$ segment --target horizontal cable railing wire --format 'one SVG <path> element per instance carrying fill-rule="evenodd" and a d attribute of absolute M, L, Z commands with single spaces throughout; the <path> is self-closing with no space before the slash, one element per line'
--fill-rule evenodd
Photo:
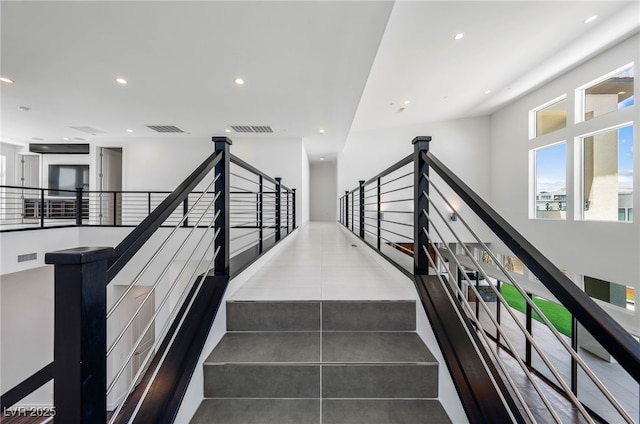
<path fill-rule="evenodd" d="M 7 409 L 47 381 L 54 380 L 56 419 L 66 422 L 105 422 L 107 401 L 114 409 L 109 422 L 155 422 L 176 412 L 229 280 L 295 228 L 295 190 L 282 185 L 279 178 L 271 178 L 229 153 L 230 139 L 214 138 L 216 149 L 174 192 L 110 192 L 70 191 L 68 214 L 69 225 L 123 226 L 141 222 L 114 248 L 83 248 L 47 253 L 45 262 L 56 265 L 56 312 L 53 363 L 2 395 L 2 407 Z M 45 228 L 48 204 L 42 200 L 52 197 L 43 189 L 0 186 L 4 223 L 9 222 L 9 205 L 20 213 L 18 225 L 24 223 L 25 198 L 34 198 L 30 211 L 40 228 Z M 68 298 L 95 299 L 90 307 L 82 306 L 77 309 L 60 307 Z M 69 293 L 63 296 L 58 291 L 60 277 L 76 283 L 64 286 Z M 154 384 L 156 377 L 172 387 L 168 392 Z M 75 339 L 92 341 L 82 347 L 65 341 Z M 74 395 L 83 392 L 81 399 Z M 88 294 L 75 295 L 79 291 Z"/>
<path fill-rule="evenodd" d="M 623 401 L 609 389 L 622 390 L 602 380 L 611 376 L 596 375 L 578 349 L 574 322 L 579 322 L 616 358 L 628 375 L 630 391 L 640 380 L 640 350 L 638 342 L 468 187 L 428 150 L 429 137 L 414 139 L 415 152 L 369 180 L 360 182 L 360 187 L 339 198 L 339 221 L 409 276 L 415 276 L 416 286 L 437 331 L 441 336 L 444 350 L 453 354 L 463 348 L 459 345 L 446 345 L 446 325 L 440 317 L 430 314 L 455 306 L 471 345 L 477 350 L 478 366 L 486 369 L 488 378 L 496 388 L 497 402 L 505 406 L 504 413 L 516 422 L 561 422 L 568 416 L 549 398 L 549 387 L 562 393 L 575 420 L 587 422 L 610 421 L 635 422 L 628 408 L 637 414 L 638 402 Z M 573 316 L 574 330 L 571 341 L 558 331 L 531 294 L 518 281 L 479 235 L 492 232 L 506 245 L 509 254 L 520 260 Z M 501 412 L 488 404 L 480 408 L 472 393 L 463 403 L 467 412 L 483 417 L 500 416 Z M 572 363 L 570 383 L 565 371 L 558 368 L 558 357 L 548 355 L 550 339 L 566 352 L 566 360 Z M 501 289 L 507 284 L 513 287 L 526 306 L 526 316 L 514 311 Z M 471 221 L 464 219 L 453 205 L 452 196 L 458 196 L 455 205 L 465 203 L 478 217 Z M 464 373 L 465 352 L 450 360 L 462 362 L 452 367 L 452 373 Z M 458 385 L 459 391 L 476 392 L 483 391 L 482 386 L 475 388 L 466 380 Z M 587 388 L 601 393 L 603 402 L 584 398 Z M 433 292 L 435 281 L 440 281 L 442 292 L 450 306 L 443 309 L 442 296 Z M 494 265 L 487 265 L 477 257 L 478 251 Z M 486 226 L 480 233 L 474 228 L 482 221 Z M 466 232 L 457 233 L 458 219 Z M 540 321 L 540 329 L 531 323 L 534 318 Z M 429 173 L 429 168 L 437 173 L 436 181 Z M 448 186 L 446 193 L 439 185 L 443 183 Z M 546 330 L 550 336 L 540 336 Z M 515 377 L 523 374 L 525 380 Z"/>

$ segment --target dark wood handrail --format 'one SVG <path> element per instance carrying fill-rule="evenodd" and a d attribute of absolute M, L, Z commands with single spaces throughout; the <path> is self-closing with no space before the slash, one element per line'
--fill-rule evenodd
<path fill-rule="evenodd" d="M 110 263 L 107 273 L 107 281 L 111 281 L 117 274 L 173 212 L 187 197 L 189 194 L 215 166 L 222 158 L 222 152 L 214 152 L 195 170 L 163 201 L 114 249 L 114 257 Z"/>
<path fill-rule="evenodd" d="M 603 345 L 620 364 L 636 381 L 640 383 L 640 344 L 619 324 L 566 276 L 523 236 L 429 151 L 422 157 L 429 165 L 485 223 L 544 285 L 592 335 L 599 343 Z"/>

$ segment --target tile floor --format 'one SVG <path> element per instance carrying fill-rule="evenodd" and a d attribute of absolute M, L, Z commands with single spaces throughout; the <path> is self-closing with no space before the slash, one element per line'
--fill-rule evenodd
<path fill-rule="evenodd" d="M 310 222 L 292 235 L 293 239 L 261 268 L 241 287 L 231 296 L 230 300 L 415 300 L 417 297 L 411 281 L 399 272 L 394 272 L 380 262 L 385 260 L 380 258 L 366 245 L 343 229 L 336 222 Z"/>

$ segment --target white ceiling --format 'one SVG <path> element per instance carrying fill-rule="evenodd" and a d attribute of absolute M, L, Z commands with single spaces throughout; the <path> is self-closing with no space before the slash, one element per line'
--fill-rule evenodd
<path fill-rule="evenodd" d="M 640 24 L 639 0 L 623 2 L 595 1 L 442 1 L 287 1 L 107 2 L 89 1 L 1 1 L 0 75 L 14 79 L 14 84 L 1 83 L 1 137 L 12 142 L 66 142 L 63 138 L 97 140 L 102 137 L 129 139 L 159 136 L 145 125 L 174 125 L 207 141 L 214 135 L 240 136 L 223 132 L 231 125 L 271 125 L 274 135 L 251 135 L 267 140 L 282 137 L 303 138 L 311 160 L 334 157 L 341 150 L 350 130 L 374 129 L 488 113 L 610 45 L 638 31 Z M 94 135 L 70 127 L 91 127 L 103 132 Z M 583 20 L 596 13 L 600 17 L 588 25 Z M 130 82 L 124 87 L 114 80 L 122 76 Z M 233 83 L 236 76 L 246 79 L 243 87 Z M 465 38 L 454 42 L 453 35 L 463 31 Z M 31 109 L 21 113 L 21 105 Z"/>

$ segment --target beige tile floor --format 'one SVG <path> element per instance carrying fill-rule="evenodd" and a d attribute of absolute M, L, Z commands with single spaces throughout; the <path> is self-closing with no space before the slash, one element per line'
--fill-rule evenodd
<path fill-rule="evenodd" d="M 417 296 L 410 279 L 392 269 L 366 245 L 334 222 L 310 222 L 291 235 L 292 239 L 242 286 L 233 295 L 230 300 L 416 300 Z"/>

